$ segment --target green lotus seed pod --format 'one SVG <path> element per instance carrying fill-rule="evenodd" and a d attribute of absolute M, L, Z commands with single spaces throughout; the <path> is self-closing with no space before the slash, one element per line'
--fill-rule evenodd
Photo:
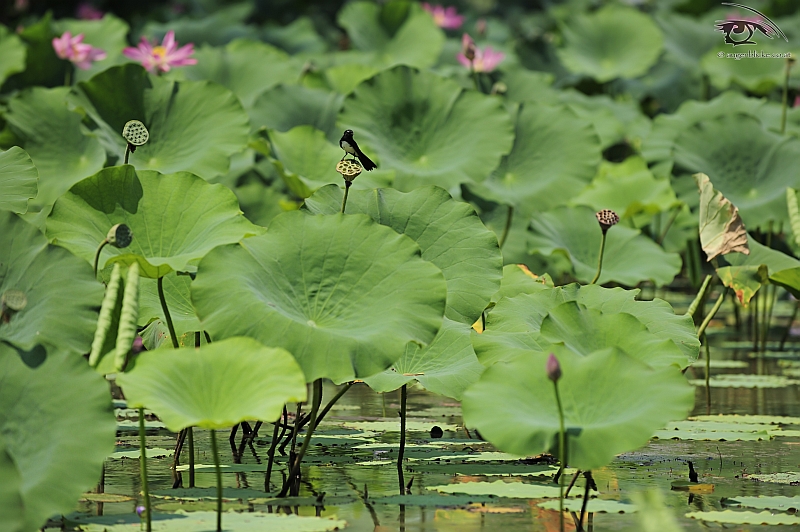
<path fill-rule="evenodd" d="M 19 290 L 13 289 L 8 289 L 0 298 L 0 305 L 4 313 L 8 310 L 15 312 L 19 312 L 25 308 L 27 304 L 27 297 L 25 293 Z"/>
<path fill-rule="evenodd" d="M 149 139 L 149 132 L 142 122 L 137 120 L 131 120 L 126 123 L 123 129 L 122 135 L 131 145 L 138 146 L 145 144 Z"/>
<path fill-rule="evenodd" d="M 115 224 L 109 231 L 106 238 L 107 242 L 113 246 L 119 248 L 126 248 L 131 244 L 133 235 L 129 227 L 125 224 Z"/>
<path fill-rule="evenodd" d="M 131 350 L 137 331 L 139 284 L 139 264 L 135 262 L 129 266 L 125 286 L 115 349 L 115 369 L 119 372 L 124 370 L 127 364 L 128 359 L 128 355 Z"/>
<path fill-rule="evenodd" d="M 107 335 L 114 321 L 113 317 L 121 291 L 121 269 L 119 263 L 115 263 L 110 278 L 101 307 L 98 319 L 97 327 L 91 348 L 89 359 L 89 366 L 96 367 L 103 353 Z"/>

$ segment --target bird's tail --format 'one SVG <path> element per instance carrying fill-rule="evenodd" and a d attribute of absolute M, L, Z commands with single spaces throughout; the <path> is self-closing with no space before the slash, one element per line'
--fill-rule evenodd
<path fill-rule="evenodd" d="M 377 165 L 362 152 L 361 153 L 359 149 L 357 156 L 362 165 L 365 170 L 370 171 L 378 167 Z"/>

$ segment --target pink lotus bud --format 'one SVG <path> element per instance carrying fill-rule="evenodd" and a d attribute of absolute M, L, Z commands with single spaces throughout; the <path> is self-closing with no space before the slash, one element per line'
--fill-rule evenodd
<path fill-rule="evenodd" d="M 546 365 L 546 370 L 548 378 L 554 382 L 556 382 L 560 379 L 562 374 L 559 362 L 552 352 L 548 358 Z"/>
<path fill-rule="evenodd" d="M 474 61 L 476 53 L 476 48 L 475 44 L 473 40 L 469 35 L 465 33 L 462 38 L 462 49 L 461 54 L 469 61 Z"/>

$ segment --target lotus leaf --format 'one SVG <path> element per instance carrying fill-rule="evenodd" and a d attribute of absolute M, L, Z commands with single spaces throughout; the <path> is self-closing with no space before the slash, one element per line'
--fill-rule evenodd
<path fill-rule="evenodd" d="M 261 126 L 281 132 L 286 132 L 299 125 L 309 125 L 324 132 L 330 138 L 335 136 L 335 122 L 344 100 L 344 95 L 324 89 L 286 85 L 282 84 L 264 92 L 255 101 L 249 111 L 252 126 L 255 130 Z"/>
<path fill-rule="evenodd" d="M 510 151 L 513 138 L 512 124 L 499 99 L 463 89 L 457 82 L 443 78 L 431 72 L 419 72 L 403 65 L 383 72 L 360 84 L 346 99 L 338 120 L 339 130 L 352 129 L 361 149 L 377 162 L 380 168 L 396 170 L 395 187 L 405 192 L 422 184 L 435 184 L 447 188 L 469 181 L 481 181 L 496 167 L 502 156 Z"/>
<path fill-rule="evenodd" d="M 9 458 L 18 471 L 19 479 L 15 488 L 12 476 L 3 475 L 3 497 L 0 508 L 6 508 L 15 499 L 22 499 L 19 509 L 24 523 L 17 530 L 25 532 L 39 530 L 52 515 L 72 511 L 81 494 L 96 485 L 104 459 L 114 450 L 115 424 L 107 383 L 80 358 L 71 353 L 52 350 L 30 365 L 6 344 L 0 342 L 0 448 L 5 448 L 1 460 L 7 470 Z M 46 426 L 49 438 L 30 438 L 41 431 Z M 5 518 L 0 521 L 4 530 L 13 530 Z"/>
<path fill-rule="evenodd" d="M 372 77 L 382 70 L 372 65 L 353 63 L 330 66 L 325 70 L 324 75 L 325 80 L 330 88 L 339 94 L 346 95 L 352 92 L 355 87 L 363 81 Z"/>
<path fill-rule="evenodd" d="M 287 24 L 266 23 L 263 27 L 260 35 L 263 40 L 281 48 L 292 54 L 303 52 L 325 52 L 328 48 L 328 42 L 319 35 L 311 18 L 307 16 L 300 16 Z"/>
<path fill-rule="evenodd" d="M 498 480 L 493 482 L 469 482 L 447 485 L 428 486 L 426 489 L 447 493 L 495 496 L 499 497 L 532 499 L 555 498 L 559 498 L 559 488 L 552 484 L 549 485 L 517 482 L 506 482 L 502 480 Z"/>
<path fill-rule="evenodd" d="M 783 84 L 787 62 L 772 57 L 737 60 L 732 57 L 734 53 L 741 53 L 738 49 L 734 50 L 727 44 L 721 44 L 708 51 L 702 58 L 701 65 L 711 84 L 719 90 L 724 90 L 734 87 L 741 87 L 751 94 L 760 95 L 767 95 L 776 88 Z M 757 52 L 763 54 L 781 54 L 787 52 L 781 46 L 770 43 L 759 43 Z"/>
<path fill-rule="evenodd" d="M 561 28 L 566 42 L 565 46 L 558 50 L 558 56 L 566 67 L 572 72 L 586 74 L 602 83 L 621 77 L 633 78 L 643 75 L 655 63 L 662 51 L 664 44 L 662 32 L 650 17 L 631 7 L 610 4 L 591 14 L 577 14 Z"/>
<path fill-rule="evenodd" d="M 263 42 L 244 39 L 237 39 L 220 48 L 202 46 L 196 52 L 197 64 L 183 69 L 182 73 L 190 80 L 210 80 L 226 87 L 237 96 L 245 109 L 249 109 L 260 94 L 281 83 L 294 83 L 300 79 L 302 64 L 290 58 L 285 52 Z"/>
<path fill-rule="evenodd" d="M 503 267 L 503 276 L 501 282 L 500 290 L 492 297 L 492 301 L 496 303 L 500 299 L 506 297 L 513 297 L 520 294 L 531 294 L 554 287 L 553 281 L 547 273 L 540 276 L 530 271 L 525 265 L 519 264 L 509 264 Z"/>
<path fill-rule="evenodd" d="M 181 43 L 190 42 L 197 45 L 204 44 L 215 46 L 221 46 L 237 38 L 258 38 L 258 33 L 255 26 L 246 24 L 254 9 L 254 5 L 247 3 L 238 3 L 219 8 L 199 18 L 188 16 L 174 18 L 162 23 L 151 21 L 147 23 L 141 34 L 160 41 L 168 31 L 174 31 L 176 40 Z"/>
<path fill-rule="evenodd" d="M 266 530 L 273 532 L 325 532 L 339 530 L 346 526 L 346 521 L 319 517 L 310 517 L 273 513 L 251 512 L 226 512 L 224 520 L 226 529 L 242 532 L 262 532 Z M 189 512 L 178 511 L 174 513 L 153 514 L 152 532 L 207 532 L 214 529 L 217 517 L 216 512 L 203 511 Z M 141 532 L 141 519 L 134 513 L 98 517 L 85 517 L 73 519 L 83 532 Z"/>
<path fill-rule="evenodd" d="M 708 384 L 711 387 L 736 388 L 780 388 L 798 384 L 800 381 L 792 380 L 785 376 L 758 375 L 746 374 L 724 374 L 717 375 L 709 379 Z M 689 383 L 696 386 L 706 386 L 706 380 L 690 380 Z"/>
<path fill-rule="evenodd" d="M 409 344 L 403 356 L 387 370 L 364 380 L 376 392 L 386 392 L 395 390 L 408 383 L 416 380 L 428 391 L 460 400 L 464 390 L 478 379 L 484 368 L 477 358 L 470 342 L 470 327 L 466 324 L 455 322 L 445 318 L 438 334 L 428 346 L 422 348 L 414 344 Z"/>
<path fill-rule="evenodd" d="M 761 287 L 768 282 L 769 277 L 767 268 L 764 264 L 759 266 L 745 266 L 721 267 L 717 269 L 717 273 L 724 286 L 732 289 L 743 308 L 748 308 L 752 298 Z"/>
<path fill-rule="evenodd" d="M 347 214 L 360 213 L 369 215 L 373 220 L 413 239 L 420 247 L 423 259 L 428 260 L 441 269 L 447 281 L 448 301 L 445 315 L 452 320 L 472 325 L 481 314 L 500 285 L 502 257 L 494 234 L 484 226 L 469 205 L 453 200 L 446 190 L 436 186 L 425 186 L 408 193 L 403 193 L 393 189 L 380 189 L 349 192 Z M 343 192 L 339 186 L 331 185 L 319 190 L 305 202 L 306 210 L 316 214 L 335 214 L 341 210 Z"/>
<path fill-rule="evenodd" d="M 641 532 L 682 532 L 683 528 L 678 524 L 675 517 L 668 507 L 664 504 L 664 497 L 658 489 L 651 488 L 646 491 L 635 493 L 631 496 L 633 501 L 639 509 L 638 513 Z"/>
<path fill-rule="evenodd" d="M 39 208 L 51 204 L 75 183 L 101 169 L 107 157 L 98 140 L 82 131 L 80 114 L 70 111 L 65 102 L 69 89 L 65 88 L 46 89 L 37 87 L 17 94 L 8 102 L 8 111 L 3 115 L 10 129 L 27 152 L 38 170 L 39 180 L 37 197 L 31 203 Z"/>
<path fill-rule="evenodd" d="M 26 49 L 19 37 L 9 30 L 6 26 L 0 25 L 0 59 L 0 85 L 2 85 L 9 75 L 24 71 L 25 67 L 26 53 Z"/>
<path fill-rule="evenodd" d="M 93 20 L 60 19 L 53 22 L 58 35 L 66 31 L 70 31 L 73 36 L 84 34 L 83 42 L 103 50 L 106 54 L 106 58 L 92 63 L 88 69 L 73 68 L 73 78 L 78 81 L 86 80 L 98 73 L 112 66 L 129 61 L 122 53 L 123 49 L 128 45 L 127 36 L 130 30 L 126 22 L 110 13 L 105 13 L 101 19 Z"/>
<path fill-rule="evenodd" d="M 6 447 L 4 440 L 0 437 L 0 475 L 4 479 L 0 489 L 0 525 L 9 532 L 19 532 L 23 531 L 25 516 L 24 504 L 21 493 L 22 477 Z"/>
<path fill-rule="evenodd" d="M 382 497 L 370 498 L 370 504 L 391 505 L 399 505 L 423 507 L 446 507 L 448 508 L 466 506 L 471 504 L 482 503 L 497 502 L 497 498 L 492 495 L 443 495 L 436 493 L 426 493 L 424 494 L 418 494 L 397 495 Z"/>
<path fill-rule="evenodd" d="M 163 287 L 165 298 L 176 332 L 179 337 L 189 332 L 201 331 L 202 327 L 192 305 L 190 294 L 191 277 L 187 275 L 178 275 L 173 272 L 163 277 Z M 149 279 L 140 279 L 139 325 L 143 326 L 158 318 L 164 321 L 163 311 L 157 290 L 157 281 Z"/>
<path fill-rule="evenodd" d="M 30 350 L 40 343 L 58 347 L 63 350 L 82 354 L 89 351 L 97 319 L 97 310 L 103 297 L 103 287 L 93 279 L 91 267 L 61 248 L 47 244 L 46 238 L 33 226 L 25 222 L 13 213 L 0 212 L 0 295 L 10 290 L 22 291 L 27 299 L 27 305 L 12 316 L 6 324 L 0 319 L 0 339 L 10 343 L 24 350 Z"/>
<path fill-rule="evenodd" d="M 347 421 L 342 424 L 344 427 L 367 431 L 386 432 L 400 432 L 401 423 L 399 419 L 395 421 Z M 406 430 L 410 432 L 429 432 L 434 425 L 438 425 L 445 431 L 454 431 L 458 429 L 459 425 L 429 421 L 406 421 Z"/>
<path fill-rule="evenodd" d="M 621 143 L 637 146 L 649 133 L 651 126 L 651 120 L 644 115 L 634 100 L 617 100 L 605 95 L 587 96 L 577 91 L 567 90 L 558 93 L 558 101 L 566 104 L 580 117 L 591 122 L 601 140 L 601 145 L 604 150 Z"/>
<path fill-rule="evenodd" d="M 726 499 L 724 502 L 725 505 L 736 505 L 762 509 L 772 509 L 785 511 L 790 510 L 795 510 L 800 509 L 800 497 L 774 496 L 765 496 L 737 496 L 733 499 Z"/>
<path fill-rule="evenodd" d="M 761 474 L 755 474 L 747 475 L 747 479 L 764 482 L 795 485 L 800 482 L 800 473 L 796 472 L 785 472 L 781 473 Z"/>
<path fill-rule="evenodd" d="M 800 525 L 800 518 L 793 515 L 783 514 L 774 514 L 768 511 L 764 511 L 759 513 L 746 511 L 738 511 L 726 510 L 722 511 L 690 512 L 685 515 L 687 517 L 708 522 L 735 524 L 770 525 Z"/>
<path fill-rule="evenodd" d="M 748 236 L 738 212 L 738 208 L 716 190 L 707 175 L 700 173 L 693 176 L 700 190 L 700 207 L 699 211 L 700 241 L 709 262 L 719 255 L 723 255 L 733 252 L 738 252 L 746 255 L 750 253 L 748 245 Z"/>
<path fill-rule="evenodd" d="M 572 262 L 575 276 L 579 281 L 588 282 L 596 273 L 601 235 L 594 211 L 589 207 L 579 206 L 572 208 L 561 207 L 534 216 L 531 222 L 532 234 L 529 239 L 529 251 L 541 253 L 546 256 L 557 252 L 568 256 Z M 660 246 L 635 229 L 619 225 L 608 231 L 602 271 L 598 283 L 603 284 L 612 281 L 633 286 L 644 280 L 651 280 L 659 286 L 669 284 L 680 271 L 681 259 L 677 254 L 665 252 Z"/>
<path fill-rule="evenodd" d="M 213 429 L 226 428 L 246 420 L 274 421 L 279 417 L 285 402 L 297 402 L 306 400 L 306 389 L 303 374 L 290 354 L 281 348 L 268 348 L 254 339 L 233 337 L 202 346 L 197 350 L 182 349 L 178 350 L 166 349 L 140 353 L 131 369 L 117 377 L 117 382 L 123 388 L 130 407 L 146 407 L 154 411 L 170 430 L 175 432 L 191 426 Z"/>
<path fill-rule="evenodd" d="M 78 256 L 92 262 L 98 245 L 104 239 L 109 228 L 118 223 L 126 223 L 131 229 L 134 236 L 132 244 L 123 250 L 106 245 L 100 258 L 100 265 L 118 261 L 125 263 L 138 262 L 142 277 L 157 278 L 173 271 L 185 271 L 194 268 L 198 260 L 217 245 L 235 242 L 245 237 L 262 232 L 261 228 L 253 225 L 244 218 L 233 193 L 221 184 L 213 185 L 194 175 L 185 172 L 165 175 L 151 171 L 135 171 L 132 165 L 106 168 L 77 184 L 57 202 L 47 222 L 47 235 L 53 242 L 65 247 Z"/>
<path fill-rule="evenodd" d="M 445 38 L 443 33 L 436 25 L 430 15 L 415 3 L 400 1 L 393 1 L 383 5 L 363 1 L 347 3 L 337 15 L 337 22 L 346 32 L 355 49 L 371 54 L 371 64 L 386 67 L 402 64 L 418 68 L 427 68 L 432 66 L 441 51 Z"/>
<path fill-rule="evenodd" d="M 146 126 L 150 134 L 149 142 L 137 148 L 130 158 L 130 163 L 138 169 L 159 171 L 165 173 L 184 171 L 193 173 L 207 179 L 228 173 L 230 156 L 246 147 L 249 129 L 248 118 L 236 96 L 225 88 L 209 81 L 173 81 L 149 75 L 140 65 L 127 64 L 105 70 L 88 81 L 81 82 L 70 97 L 70 103 L 85 112 L 97 128 L 95 132 L 110 156 L 121 162 L 127 144 L 121 135 L 124 125 L 130 120 L 139 120 Z"/>
<path fill-rule="evenodd" d="M 296 357 L 309 382 L 325 376 L 337 383 L 370 376 L 386 369 L 403 354 L 409 341 L 427 345 L 440 329 L 447 293 L 447 285 L 440 270 L 420 257 L 420 249 L 411 239 L 373 221 L 365 215 L 310 216 L 299 212 L 289 212 L 275 217 L 265 235 L 244 240 L 238 244 L 218 247 L 204 258 L 192 287 L 192 300 L 203 325 L 215 339 L 235 335 L 252 336 L 267 344 L 285 348 Z"/>
<path fill-rule="evenodd" d="M 638 511 L 637 505 L 613 500 L 590 499 L 586 507 L 586 512 L 593 513 L 634 513 Z M 577 499 L 569 499 L 564 501 L 564 509 L 568 511 L 580 513 L 583 507 L 583 500 Z M 538 504 L 539 507 L 551 510 L 560 510 L 559 501 L 547 501 Z"/>
<path fill-rule="evenodd" d="M 654 369 L 612 347 L 584 357 L 563 350 L 559 357 L 563 375 L 558 384 L 561 393 L 567 437 L 567 464 L 582 469 L 595 469 L 610 463 L 617 454 L 634 450 L 645 444 L 653 432 L 671 420 L 684 418 L 694 404 L 694 392 L 676 367 Z M 503 450 L 517 454 L 534 455 L 544 452 L 554 452 L 558 449 L 559 417 L 551 382 L 544 369 L 548 353 L 529 352 L 507 362 L 495 364 L 486 370 L 479 381 L 465 392 L 463 402 L 465 423 L 478 429 L 484 437 Z"/>
<path fill-rule="evenodd" d="M 786 424 L 800 424 L 800 417 L 779 416 L 757 415 L 720 415 L 704 415 L 694 416 L 690 419 L 701 421 L 711 421 L 723 423 L 763 424 L 771 425 Z"/>
<path fill-rule="evenodd" d="M 52 13 L 48 12 L 36 22 L 21 28 L 17 35 L 21 39 L 25 52 L 23 56 L 24 60 L 24 68 L 17 69 L 19 58 L 19 47 L 11 45 L 4 50 L 10 52 L 9 60 L 11 59 L 18 73 L 9 76 L 3 88 L 5 92 L 9 90 L 17 90 L 36 85 L 42 85 L 46 87 L 55 87 L 63 84 L 65 74 L 69 64 L 56 56 L 52 43 L 52 39 L 59 36 L 54 33 Z"/>
<path fill-rule="evenodd" d="M 38 172 L 29 155 L 19 147 L 15 146 L 4 152 L 0 153 L 0 210 L 23 214 L 28 210 L 28 199 L 36 197 L 38 189 L 37 183 L 38 179 Z"/>
<path fill-rule="evenodd" d="M 544 105 L 525 103 L 516 115 L 516 129 L 513 148 L 481 186 L 474 188 L 477 194 L 498 202 L 514 205 L 523 217 L 529 213 L 548 209 L 565 204 L 587 184 L 595 174 L 601 159 L 601 144 L 591 122 L 577 116 L 575 112 L 561 105 Z M 553 157 L 553 153 L 560 153 L 560 157 Z M 483 145 L 481 151 L 489 149 Z"/>

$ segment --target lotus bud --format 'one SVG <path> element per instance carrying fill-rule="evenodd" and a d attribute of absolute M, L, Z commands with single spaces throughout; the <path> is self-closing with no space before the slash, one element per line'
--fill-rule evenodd
<path fill-rule="evenodd" d="M 106 241 L 113 246 L 117 248 L 126 248 L 131 244 L 133 235 L 129 227 L 125 224 L 115 224 L 109 231 L 106 238 Z"/>
<path fill-rule="evenodd" d="M 361 165 L 353 160 L 341 160 L 336 166 L 336 171 L 340 173 L 348 185 L 361 173 L 362 169 Z"/>
<path fill-rule="evenodd" d="M 549 379 L 555 383 L 560 379 L 562 374 L 559 362 L 552 352 L 547 359 L 546 368 L 546 372 Z"/>
<path fill-rule="evenodd" d="M 480 18 L 476 23 L 476 30 L 478 34 L 482 37 L 486 36 L 487 30 L 487 23 L 486 19 Z"/>
<path fill-rule="evenodd" d="M 131 349 L 131 353 L 135 355 L 147 350 L 143 344 L 143 339 L 141 336 L 137 335 L 134 340 Z"/>
<path fill-rule="evenodd" d="M 620 219 L 618 215 L 612 210 L 608 209 L 604 209 L 596 213 L 596 217 L 600 225 L 602 232 L 605 234 L 610 228 L 618 223 Z"/>
<path fill-rule="evenodd" d="M 462 53 L 467 60 L 471 62 L 475 59 L 476 52 L 476 48 L 475 44 L 473 40 L 469 35 L 465 33 L 462 38 Z"/>

